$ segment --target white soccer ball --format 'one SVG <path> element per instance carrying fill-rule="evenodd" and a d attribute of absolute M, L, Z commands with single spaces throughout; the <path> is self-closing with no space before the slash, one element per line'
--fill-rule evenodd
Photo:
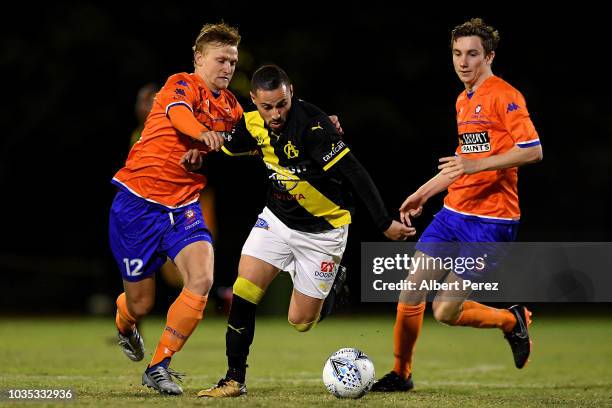
<path fill-rule="evenodd" d="M 342 348 L 331 355 L 327 360 L 324 366 L 322 375 L 324 384 L 328 391 L 335 396 L 339 398 L 359 398 L 366 394 L 371 388 L 375 380 L 375 371 L 373 363 L 364 352 L 358 349 L 352 348 Z"/>

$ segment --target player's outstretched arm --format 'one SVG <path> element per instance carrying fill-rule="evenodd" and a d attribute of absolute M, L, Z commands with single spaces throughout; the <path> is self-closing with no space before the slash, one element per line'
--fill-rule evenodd
<path fill-rule="evenodd" d="M 389 228 L 383 232 L 386 237 L 391 240 L 396 241 L 403 241 L 410 237 L 415 235 L 416 231 L 410 224 L 404 224 L 397 221 L 393 220 Z"/>
<path fill-rule="evenodd" d="M 465 174 L 472 174 L 484 171 L 497 170 L 515 167 L 519 167 L 524 165 L 541 161 L 543 157 L 541 145 L 537 145 L 528 148 L 514 147 L 510 150 L 504 153 L 478 159 L 468 159 L 462 156 L 443 157 L 438 160 L 442 163 L 438 166 L 442 173 L 453 179 Z"/>
<path fill-rule="evenodd" d="M 210 150 L 219 151 L 223 145 L 225 140 L 221 132 L 209 131 L 201 132 L 197 139 L 201 142 L 205 144 Z"/>
<path fill-rule="evenodd" d="M 334 165 L 334 169 L 342 174 L 342 175 L 353 187 L 353 188 L 370 213 L 376 225 L 385 236 L 392 240 L 404 240 L 416 234 L 416 230 L 411 226 L 403 224 L 393 220 L 388 214 L 379 192 L 369 174 L 354 156 L 350 152 Z"/>
<path fill-rule="evenodd" d="M 168 110 L 168 117 L 173 127 L 182 133 L 205 144 L 209 150 L 219 151 L 224 143 L 224 138 L 221 132 L 209 131 L 198 121 L 190 110 L 182 105 L 178 105 Z"/>

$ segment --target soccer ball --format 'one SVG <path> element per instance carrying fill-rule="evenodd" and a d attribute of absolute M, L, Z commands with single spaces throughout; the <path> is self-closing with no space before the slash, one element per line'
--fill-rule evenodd
<path fill-rule="evenodd" d="M 374 366 L 372 362 L 365 353 L 358 349 L 352 348 L 342 348 L 331 355 L 327 360 L 324 366 L 322 375 L 324 384 L 328 391 L 335 396 L 339 398 L 359 398 L 366 394 L 371 388 L 375 380 L 375 373 Z"/>

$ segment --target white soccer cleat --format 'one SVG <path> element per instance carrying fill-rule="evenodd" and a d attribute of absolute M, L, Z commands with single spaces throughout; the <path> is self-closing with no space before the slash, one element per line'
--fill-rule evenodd
<path fill-rule="evenodd" d="M 138 331 L 135 326 L 131 334 L 127 336 L 125 336 L 119 332 L 117 337 L 119 345 L 125 354 L 130 360 L 135 361 L 141 361 L 144 357 L 145 351 L 144 342 Z"/>

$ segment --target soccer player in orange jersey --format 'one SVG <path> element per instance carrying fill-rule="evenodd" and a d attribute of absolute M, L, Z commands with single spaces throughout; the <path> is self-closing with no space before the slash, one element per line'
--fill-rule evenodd
<path fill-rule="evenodd" d="M 180 379 L 180 375 L 169 368 L 172 355 L 180 350 L 201 320 L 213 279 L 213 253 L 212 238 L 202 214 L 198 198 L 207 181 L 203 175 L 187 171 L 179 162 L 184 153 L 193 148 L 206 152 L 218 151 L 223 143 L 223 132 L 229 131 L 242 115 L 243 111 L 233 94 L 227 90 L 238 60 L 238 47 L 240 36 L 237 30 L 225 24 L 205 24 L 193 46 L 194 72 L 171 75 L 156 96 L 151 111 L 146 120 L 142 136 L 131 149 L 124 167 L 116 173 L 112 181 L 119 189 L 111 207 L 109 225 L 110 246 L 123 278 L 124 292 L 117 299 L 116 321 L 119 343 L 126 355 L 135 362 L 144 359 L 144 345 L 135 324 L 152 309 L 155 295 L 155 273 L 168 257 L 173 260 L 181 274 L 184 285 L 182 291 L 168 311 L 166 324 L 154 355 L 142 378 L 143 384 L 166 394 L 177 395 L 182 393 L 181 387 L 173 381 L 173 376 Z"/>
<path fill-rule="evenodd" d="M 542 153 L 539 137 L 532 123 L 522 94 L 505 81 L 493 74 L 491 68 L 499 38 L 498 32 L 480 19 L 471 19 L 452 30 L 451 47 L 454 68 L 465 89 L 458 97 L 456 105 L 459 145 L 454 156 L 440 158 L 440 172 L 406 199 L 399 209 L 402 220 L 419 215 L 428 199 L 445 190 L 449 190 L 442 209 L 420 237 L 415 257 L 436 257 L 436 246 L 431 243 L 466 242 L 505 242 L 515 240 L 520 215 L 517 191 L 517 167 L 540 161 Z M 531 346 L 528 330 L 531 314 L 524 306 L 516 305 L 508 309 L 496 309 L 466 299 L 470 291 L 438 292 L 433 302 L 434 317 L 439 321 L 452 326 L 467 326 L 479 328 L 498 328 L 503 332 L 511 347 L 516 367 L 521 369 L 528 360 Z M 422 324 L 427 291 L 405 291 L 401 293 L 398 305 L 394 333 L 395 368 L 372 386 L 374 391 L 408 391 L 414 387 L 412 376 L 412 357 Z M 410 277 L 410 281 L 437 280 L 455 281 L 461 278 L 451 271 L 420 268 Z M 424 261 L 421 265 L 433 265 Z"/>

